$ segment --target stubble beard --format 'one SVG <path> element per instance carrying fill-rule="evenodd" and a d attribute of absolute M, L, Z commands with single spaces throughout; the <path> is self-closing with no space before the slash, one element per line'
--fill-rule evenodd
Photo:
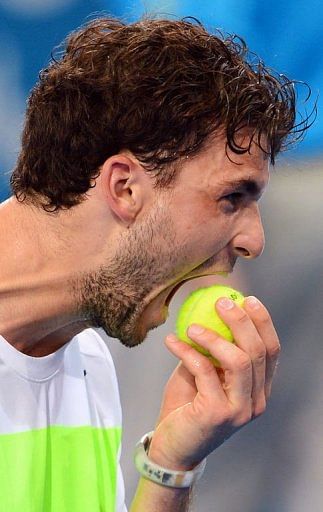
<path fill-rule="evenodd" d="M 147 334 L 140 324 L 140 318 L 147 305 L 144 300 L 154 288 L 174 278 L 175 274 L 175 262 L 178 261 L 180 251 L 176 247 L 176 237 L 174 231 L 173 224 L 164 207 L 160 205 L 155 207 L 153 212 L 148 219 L 138 225 L 134 225 L 120 237 L 117 252 L 113 258 L 97 270 L 80 276 L 72 285 L 73 291 L 77 304 L 78 314 L 89 326 L 102 328 L 109 336 L 119 339 L 124 346 L 133 347 L 142 343 Z"/>

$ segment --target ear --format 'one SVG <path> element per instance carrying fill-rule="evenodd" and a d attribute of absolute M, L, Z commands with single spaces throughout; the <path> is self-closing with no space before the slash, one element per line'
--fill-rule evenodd
<path fill-rule="evenodd" d="M 128 226 L 132 224 L 143 207 L 147 193 L 147 187 L 152 186 L 151 179 L 147 174 L 136 158 L 130 154 L 119 154 L 113 156 L 106 160 L 102 167 L 101 174 L 101 178 L 104 194 L 111 210 L 118 220 Z"/>

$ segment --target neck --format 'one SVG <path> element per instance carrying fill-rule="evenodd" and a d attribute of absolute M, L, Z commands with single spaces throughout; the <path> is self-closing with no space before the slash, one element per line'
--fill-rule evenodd
<path fill-rule="evenodd" d="M 34 208 L 23 205 L 12 198 L 0 205 L 0 333 L 5 339 L 19 350 L 33 356 L 43 356 L 55 351 L 87 326 L 85 321 L 78 317 L 73 308 L 75 303 L 69 285 L 73 276 L 72 269 L 76 268 L 72 260 L 68 242 L 60 237 L 54 236 L 50 220 Z"/>

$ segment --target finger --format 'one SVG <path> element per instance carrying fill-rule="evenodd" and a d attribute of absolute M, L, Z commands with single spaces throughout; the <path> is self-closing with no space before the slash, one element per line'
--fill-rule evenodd
<path fill-rule="evenodd" d="M 265 388 L 265 395 L 267 399 L 269 398 L 271 391 L 274 375 L 277 367 L 277 363 L 281 348 L 278 336 L 269 313 L 265 306 L 255 297 L 247 297 L 244 303 L 244 307 L 255 326 L 266 348 L 266 365 Z"/>
<path fill-rule="evenodd" d="M 229 400 L 236 411 L 243 411 L 248 415 L 251 410 L 252 378 L 252 366 L 249 356 L 245 352 L 235 345 L 222 338 L 215 332 L 198 325 L 192 324 L 188 330 L 188 334 L 191 339 L 204 348 L 216 359 L 219 361 L 225 375 L 223 388 Z"/>
<path fill-rule="evenodd" d="M 253 407 L 253 416 L 258 416 L 264 412 L 266 405 L 265 389 L 266 369 L 266 347 L 259 334 L 253 322 L 245 310 L 240 307 L 233 301 L 227 298 L 222 298 L 217 301 L 216 308 L 221 318 L 230 329 L 233 335 L 236 345 L 244 351 L 250 357 L 252 368 L 252 390 L 251 394 Z"/>
<path fill-rule="evenodd" d="M 197 392 L 195 380 L 194 376 L 191 374 L 183 364 L 182 361 L 180 361 L 173 372 L 166 385 L 164 394 L 166 395 L 168 400 L 171 399 L 173 404 L 176 401 L 187 402 L 192 401 Z M 176 393 L 174 393 L 174 389 L 176 389 Z"/>
<path fill-rule="evenodd" d="M 212 397 L 213 400 L 216 399 L 227 402 L 227 397 L 224 391 L 215 367 L 209 358 L 199 352 L 188 344 L 179 340 L 175 335 L 168 335 L 165 341 L 167 347 L 175 356 L 179 358 L 186 369 L 194 376 L 198 392 L 205 396 Z"/>
<path fill-rule="evenodd" d="M 168 414 L 182 406 L 193 401 L 197 393 L 197 390 L 194 376 L 187 370 L 181 361 L 180 361 L 167 383 L 164 390 L 162 404 L 158 420 L 156 424 L 158 425 Z"/>

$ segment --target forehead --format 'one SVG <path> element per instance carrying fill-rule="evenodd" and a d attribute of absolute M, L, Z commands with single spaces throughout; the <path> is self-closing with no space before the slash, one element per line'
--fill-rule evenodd
<path fill-rule="evenodd" d="M 230 187 L 235 187 L 255 195 L 260 194 L 267 186 L 269 179 L 269 161 L 265 152 L 253 141 L 250 147 L 250 150 L 243 154 L 237 154 L 228 148 L 224 137 L 216 137 L 196 156 L 187 160 L 183 167 L 187 171 L 186 176 L 186 182 L 190 182 L 195 189 L 204 189 L 208 188 L 218 190 L 226 189 Z M 242 145 L 248 146 L 247 140 Z"/>

